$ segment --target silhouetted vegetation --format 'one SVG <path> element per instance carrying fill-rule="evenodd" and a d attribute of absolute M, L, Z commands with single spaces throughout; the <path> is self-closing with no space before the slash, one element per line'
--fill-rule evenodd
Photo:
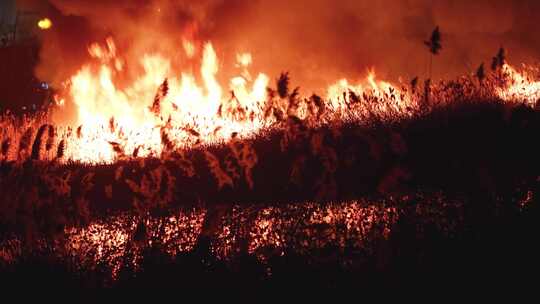
<path fill-rule="evenodd" d="M 332 119 L 337 114 L 322 97 L 301 98 L 298 89 L 290 91 L 289 74 L 282 74 L 269 97 L 268 115 L 275 119 L 275 127 L 255 138 L 243 139 L 232 133 L 231 142 L 183 149 L 176 148 L 165 125 L 160 131 L 164 153 L 159 157 L 143 158 L 126 155 L 118 143 L 110 142 L 111 149 L 122 156 L 113 164 L 92 165 L 63 161 L 68 141 L 47 124 L 23 121 L 19 132 L 2 139 L 2 159 L 0 163 L 0 187 L 5 190 L 0 200 L 0 252 L 3 286 L 15 286 L 24 281 L 30 284 L 43 280 L 54 286 L 89 287 L 285 287 L 295 283 L 308 287 L 398 285 L 414 276 L 427 284 L 434 278 L 451 280 L 458 276 L 463 283 L 478 277 L 497 280 L 505 270 L 515 274 L 518 268 L 535 264 L 533 236 L 538 227 L 539 150 L 534 139 L 540 131 L 540 112 L 524 100 L 503 100 L 495 94 L 494 76 L 482 70 L 482 90 L 474 78 L 425 85 L 425 92 L 413 92 L 413 103 L 401 109 L 380 108 L 398 99 L 396 90 L 379 97 L 348 92 L 348 116 Z M 307 117 L 296 115 L 300 103 L 305 103 Z M 195 138 L 199 136 L 196 130 L 185 131 Z M 157 95 L 166 94 L 163 84 Z M 81 137 L 81 126 L 73 136 Z M 7 157 L 15 149 L 18 156 Z M 55 156 L 41 157 L 49 151 Z"/>
<path fill-rule="evenodd" d="M 497 71 L 497 70 L 501 69 L 506 62 L 506 54 L 505 49 L 501 47 L 497 53 L 495 57 L 493 57 L 491 67 L 493 71 Z"/>
<path fill-rule="evenodd" d="M 429 40 L 424 41 L 424 43 L 428 48 L 430 52 L 430 59 L 429 76 L 430 80 L 432 78 L 432 74 L 433 56 L 438 55 L 440 52 L 442 48 L 441 39 L 441 34 L 438 25 L 433 31 L 429 39 Z"/>
<path fill-rule="evenodd" d="M 481 84 L 484 80 L 486 76 L 484 67 L 484 63 L 482 63 L 478 68 L 476 72 L 476 76 L 478 79 Z"/>
<path fill-rule="evenodd" d="M 438 25 L 433 31 L 430 37 L 430 39 L 424 42 L 425 44 L 429 49 L 430 53 L 437 56 L 442 48 L 441 41 L 441 35 Z"/>

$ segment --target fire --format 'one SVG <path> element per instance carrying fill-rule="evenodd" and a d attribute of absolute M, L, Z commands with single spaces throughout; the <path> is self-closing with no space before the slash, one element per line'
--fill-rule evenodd
<path fill-rule="evenodd" d="M 422 105 L 424 90 L 408 90 L 406 86 L 399 86 L 377 79 L 374 71 L 369 71 L 366 78 L 354 83 L 346 79 L 342 79 L 327 87 L 325 98 L 304 98 L 296 91 L 285 93 L 271 89 L 270 78 L 264 73 L 253 74 L 250 70 L 253 60 L 251 53 L 240 53 L 236 55 L 235 71 L 224 86 L 219 80 L 221 64 L 214 47 L 210 42 L 200 44 L 184 38 L 178 49 L 185 59 L 178 64 L 177 55 L 148 52 L 129 58 L 124 57 L 112 38 L 107 38 L 103 44 L 97 43 L 90 45 L 88 50 L 91 60 L 82 66 L 65 84 L 63 91 L 53 97 L 59 112 L 68 105 L 74 105 L 77 113 L 76 124 L 56 128 L 57 145 L 62 148 L 57 157 L 45 156 L 46 158 L 87 163 L 110 163 L 122 159 L 145 157 L 159 157 L 179 149 L 230 142 L 231 138 L 247 138 L 280 127 L 279 121 L 285 116 L 295 116 L 311 127 L 332 122 L 361 121 L 375 117 L 382 119 L 406 118 L 419 112 Z M 533 107 L 540 98 L 540 82 L 534 81 L 532 77 L 505 64 L 499 71 L 492 74 L 493 94 L 505 101 L 522 100 Z M 57 121 L 52 121 L 56 125 L 63 125 Z"/>
<path fill-rule="evenodd" d="M 95 43 L 89 47 L 89 55 L 100 63 L 84 65 L 70 80 L 68 90 L 63 98 L 71 101 L 77 106 L 79 131 L 76 138 L 71 142 L 70 155 L 72 159 L 87 162 L 112 162 L 118 155 L 110 145 L 120 146 L 125 154 L 130 155 L 137 149 L 137 156 L 159 156 L 163 151 L 162 143 L 164 131 L 177 149 L 197 143 L 207 144 L 226 140 L 233 132 L 246 136 L 256 132 L 265 125 L 261 117 L 260 103 L 266 99 L 266 90 L 269 80 L 266 75 L 260 74 L 253 80 L 248 75 L 247 68 L 251 54 L 238 55 L 242 60 L 241 75 L 230 79 L 229 90 L 224 89 L 217 79 L 220 64 L 212 43 L 206 43 L 203 48 L 199 74 L 174 71 L 170 60 L 159 54 L 144 54 L 138 62 L 143 72 L 127 87 L 120 88 L 115 82 L 115 77 L 123 72 L 125 61 L 117 55 L 116 45 L 112 39 L 107 39 L 105 47 Z M 252 119 L 239 119 L 229 114 L 239 109 L 252 114 Z M 187 57 L 195 55 L 194 44 L 185 42 L 184 46 Z M 163 92 L 156 94 L 160 88 L 164 88 Z M 162 98 L 156 99 L 160 93 Z"/>
<path fill-rule="evenodd" d="M 133 62 L 123 58 L 113 39 L 109 38 L 102 44 L 94 43 L 87 50 L 93 60 L 85 65 L 67 82 L 67 90 L 55 98 L 58 105 L 64 105 L 67 100 L 76 106 L 78 116 L 76 125 L 64 129 L 62 138 L 67 141 L 65 159 L 89 163 L 109 163 L 124 157 L 160 157 L 164 152 L 193 146 L 225 142 L 231 139 L 232 134 L 241 137 L 249 137 L 273 126 L 277 118 L 267 115 L 268 108 L 277 106 L 284 112 L 305 119 L 309 107 L 307 99 L 298 98 L 299 104 L 294 111 L 288 108 L 286 100 L 267 95 L 270 79 L 262 72 L 253 77 L 249 70 L 253 60 L 251 53 L 239 53 L 236 57 L 237 76 L 230 78 L 228 86 L 224 86 L 217 81 L 221 63 L 211 42 L 203 44 L 200 50 L 194 42 L 184 39 L 181 48 L 190 62 L 201 60 L 198 73 L 193 72 L 193 63 L 183 68 L 174 67 L 170 57 L 157 53 L 144 53 Z M 387 82 L 376 80 L 375 72 L 370 72 L 367 78 L 356 85 L 351 84 L 345 78 L 328 88 L 326 107 L 333 109 L 334 119 L 344 119 L 343 115 L 356 106 L 356 112 L 404 113 L 410 101 L 408 95 Z M 138 71 L 135 63 L 141 71 L 128 85 L 118 84 L 117 79 L 125 74 L 127 70 Z M 373 98 L 384 102 L 375 110 L 366 110 L 357 102 L 361 99 L 371 102 Z M 324 123 L 319 118 L 315 123 Z"/>
<path fill-rule="evenodd" d="M 39 28 L 43 30 L 47 30 L 51 28 L 53 24 L 51 20 L 48 18 L 44 18 L 40 20 L 39 20 L 37 24 Z"/>
<path fill-rule="evenodd" d="M 374 71 L 369 71 L 366 79 L 355 85 L 350 83 L 347 79 L 341 79 L 334 84 L 328 87 L 327 94 L 327 99 L 331 101 L 331 106 L 340 112 L 347 113 L 352 111 L 346 111 L 357 104 L 364 106 L 360 101 L 370 100 L 377 103 L 377 108 L 369 111 L 376 111 L 378 115 L 382 118 L 386 115 L 407 115 L 413 104 L 412 97 L 406 92 L 397 88 L 389 82 L 381 81 L 376 79 L 376 75 Z M 355 109 L 352 114 L 363 114 L 362 111 L 367 110 L 364 108 Z"/>
<path fill-rule="evenodd" d="M 505 77 L 507 82 L 505 86 L 496 88 L 496 93 L 501 99 L 509 101 L 512 100 L 521 100 L 526 102 L 530 106 L 535 106 L 538 100 L 540 100 L 540 81 L 535 81 L 533 77 L 524 72 L 519 72 L 514 68 L 508 64 L 504 64 L 501 71 Z"/>

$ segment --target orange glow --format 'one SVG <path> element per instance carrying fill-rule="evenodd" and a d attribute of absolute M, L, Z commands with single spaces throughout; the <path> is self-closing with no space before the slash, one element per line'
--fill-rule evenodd
<path fill-rule="evenodd" d="M 526 102 L 530 106 L 534 106 L 539 99 L 540 101 L 540 81 L 535 80 L 525 72 L 518 72 L 515 68 L 505 63 L 502 69 L 502 73 L 507 79 L 507 85 L 496 89 L 496 94 L 502 99 L 507 101 L 514 100 L 521 100 Z"/>
<path fill-rule="evenodd" d="M 55 124 L 55 145 L 61 153 L 49 153 L 43 158 L 63 162 L 73 161 L 91 164 L 110 163 L 123 159 L 147 157 L 159 157 L 179 149 L 230 142 L 231 138 L 248 138 L 284 126 L 280 122 L 289 115 L 299 118 L 310 128 L 325 124 L 353 121 L 362 123 L 376 117 L 380 120 L 391 120 L 407 118 L 423 111 L 425 89 L 409 89 L 410 85 L 396 84 L 377 79 L 374 71 L 369 71 L 365 78 L 354 81 L 341 79 L 328 86 L 324 97 L 317 99 L 307 98 L 295 92 L 277 92 L 270 78 L 265 73 L 254 73 L 250 70 L 255 59 L 247 52 L 236 54 L 236 62 L 227 76 L 221 75 L 223 67 L 211 42 L 202 43 L 184 39 L 173 54 L 139 50 L 125 54 L 111 37 L 100 43 L 93 43 L 88 48 L 89 60 L 61 86 L 53 98 L 56 108 L 52 120 L 35 122 Z M 523 102 L 533 107 L 540 98 L 540 82 L 533 77 L 506 64 L 500 70 L 489 75 L 487 82 L 470 92 L 488 93 L 508 102 Z M 4 134 L 22 134 L 7 121 L 3 122 Z M 435 83 L 431 89 L 442 102 L 451 102 L 452 96 L 446 100 Z M 73 112 L 69 126 L 56 119 Z M 5 157 L 9 160 L 25 157 L 9 150 Z"/>
<path fill-rule="evenodd" d="M 235 98 L 219 84 L 216 78 L 219 68 L 219 62 L 212 44 L 206 43 L 203 48 L 199 74 L 174 71 L 170 60 L 159 54 L 143 54 L 138 63 L 143 70 L 128 87 L 119 88 L 114 79 L 124 68 L 124 60 L 117 56 L 117 49 L 113 39 L 107 39 L 105 46 L 94 44 L 89 47 L 89 53 L 99 64 L 86 64 L 70 79 L 68 89 L 59 100 L 68 100 L 76 105 L 78 115 L 77 126 L 81 126 L 78 136 L 70 140 L 68 154 L 71 159 L 90 163 L 114 161 L 118 156 L 109 143 L 119 144 L 128 156 L 137 148 L 140 157 L 151 156 L 159 156 L 162 152 L 162 131 L 166 131 L 175 148 L 187 147 L 199 141 L 205 144 L 224 140 L 234 132 L 244 135 L 249 135 L 263 127 L 264 121 L 259 118 L 261 109 L 259 103 L 264 101 L 269 78 L 263 74 L 259 74 L 252 82 L 240 76 L 232 78 L 229 87 Z M 234 111 L 237 106 L 255 114 L 254 120 L 239 120 L 226 112 Z M 184 47 L 188 57 L 196 55 L 193 43 L 185 42 Z M 155 100 L 156 93 L 160 87 L 166 87 L 161 100 Z M 250 58 L 249 53 L 241 58 Z"/>
<path fill-rule="evenodd" d="M 44 18 L 40 20 L 39 20 L 37 24 L 39 28 L 43 30 L 47 30 L 51 28 L 53 24 L 51 20 L 48 18 Z"/>
<path fill-rule="evenodd" d="M 350 83 L 347 79 L 341 79 L 327 89 L 327 97 L 331 102 L 332 106 L 342 112 L 347 112 L 344 107 L 350 107 L 352 103 L 353 105 L 359 101 L 354 98 L 361 99 L 372 98 L 377 100 L 378 106 L 377 113 L 383 118 L 387 115 L 397 114 L 402 115 L 407 113 L 412 105 L 412 101 L 411 96 L 397 88 L 389 82 L 381 81 L 376 79 L 376 75 L 374 71 L 369 71 L 366 79 L 355 85 Z M 357 109 L 361 112 L 365 109 Z"/>
<path fill-rule="evenodd" d="M 132 155 L 136 149 L 138 157 L 159 156 L 163 153 L 163 133 L 175 149 L 188 147 L 197 144 L 208 144 L 227 141 L 234 132 L 241 137 L 250 136 L 273 125 L 275 119 L 264 115 L 268 105 L 267 88 L 271 79 L 262 72 L 253 77 L 249 70 L 253 60 L 251 53 L 241 53 L 236 55 L 238 74 L 230 79 L 227 88 L 218 82 L 220 63 L 213 45 L 208 42 L 203 45 L 199 56 L 193 42 L 184 39 L 183 48 L 188 60 L 200 60 L 200 70 L 195 74 L 191 68 L 177 71 L 169 57 L 156 53 L 145 53 L 137 57 L 136 63 L 142 71 L 126 86 L 116 84 L 116 78 L 122 75 L 128 61 L 121 57 L 113 39 L 109 37 L 104 45 L 94 43 L 87 49 L 93 61 L 86 64 L 68 81 L 67 90 L 56 99 L 60 106 L 69 101 L 77 107 L 77 124 L 72 127 L 78 129 L 77 136 L 68 138 L 66 158 L 87 163 L 110 163 L 125 155 Z M 344 79 L 328 88 L 328 102 L 338 119 L 351 102 L 351 91 L 361 97 L 366 94 L 383 100 L 395 95 L 382 111 L 402 112 L 408 102 L 407 97 L 389 83 L 376 80 L 374 72 L 370 72 L 366 80 L 354 86 Z M 307 104 L 304 100 L 296 111 L 296 116 L 305 118 Z M 277 101 L 283 108 L 285 100 Z M 136 69 L 132 60 L 130 70 Z M 120 156 L 118 146 L 122 152 Z"/>
<path fill-rule="evenodd" d="M 226 214 L 216 220 L 217 230 L 212 243 L 212 253 L 221 259 L 228 259 L 244 249 L 242 239 L 248 242 L 247 251 L 263 261 L 275 254 L 284 255 L 287 248 L 303 252 L 324 248 L 329 245 L 344 249 L 348 246 L 352 246 L 357 250 L 370 247 L 374 241 L 382 238 L 387 239 L 400 216 L 400 211 L 397 207 L 377 202 L 371 205 L 366 201 L 350 201 L 322 206 L 311 203 L 297 204 L 278 207 L 269 207 L 256 211 L 256 218 L 252 221 L 248 220 L 254 211 L 250 209 L 234 208 L 233 214 Z M 66 227 L 63 232 L 65 236 L 64 242 L 53 242 L 55 251 L 84 270 L 94 270 L 100 264 L 108 266 L 110 278 L 115 280 L 122 266 L 129 266 L 138 272 L 143 253 L 142 250 L 151 246 L 154 238 L 159 237 L 162 252 L 173 257 L 180 253 L 192 251 L 202 231 L 207 210 L 203 209 L 176 211 L 165 218 L 153 217 L 144 217 L 130 214 L 111 216 L 104 220 L 94 220 L 87 225 Z M 14 263 L 23 255 L 23 245 L 21 240 L 14 238 L 0 241 L 0 263 Z M 146 228 L 144 235 L 138 235 L 137 228 L 143 222 Z M 442 222 L 450 226 L 449 222 Z"/>

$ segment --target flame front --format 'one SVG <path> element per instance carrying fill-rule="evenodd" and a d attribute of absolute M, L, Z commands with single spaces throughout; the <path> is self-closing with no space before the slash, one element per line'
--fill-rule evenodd
<path fill-rule="evenodd" d="M 94 44 L 89 47 L 89 53 L 95 62 L 84 65 L 68 82 L 67 91 L 57 98 L 57 104 L 62 105 L 67 99 L 76 105 L 78 118 L 74 128 L 65 128 L 63 134 L 67 142 L 66 159 L 88 163 L 110 163 L 121 157 L 159 157 L 164 152 L 164 147 L 171 150 L 189 147 L 199 144 L 210 144 L 228 141 L 233 133 L 247 138 L 274 124 L 276 120 L 265 113 L 273 101 L 271 96 L 266 96 L 270 78 L 262 72 L 253 78 L 249 70 L 253 57 L 248 53 L 236 54 L 238 75 L 231 78 L 226 89 L 217 80 L 220 64 L 212 43 L 203 44 L 199 74 L 183 71 L 175 71 L 168 57 L 155 53 L 144 54 L 137 61 L 143 71 L 128 86 L 120 87 L 114 80 L 126 72 L 126 61 L 118 55 L 118 51 L 113 39 L 109 38 L 104 45 Z M 351 91 L 360 96 L 366 91 L 372 96 L 394 95 L 399 96 L 392 108 L 399 111 L 406 103 L 404 95 L 388 83 L 375 80 L 375 73 L 370 73 L 364 84 L 354 86 L 343 80 L 329 87 L 327 106 L 334 109 L 334 113 L 339 115 L 351 101 Z M 197 52 L 194 42 L 183 41 L 183 49 L 187 58 L 193 58 Z M 307 100 L 300 100 L 303 104 L 297 108 L 295 115 L 302 118 L 306 116 Z M 286 113 L 290 112 L 281 100 L 275 103 Z"/>
<path fill-rule="evenodd" d="M 69 150 L 71 159 L 86 162 L 112 162 L 118 155 L 118 150 L 112 149 L 111 145 L 121 147 L 122 153 L 132 156 L 137 149 L 137 156 L 159 156 L 163 151 L 163 132 L 167 132 L 167 137 L 174 145 L 175 149 L 199 143 L 206 144 L 225 140 L 234 132 L 244 136 L 249 135 L 263 127 L 263 120 L 259 119 L 261 109 L 260 104 L 266 97 L 266 89 L 269 79 L 265 74 L 259 74 L 253 81 L 243 76 L 234 77 L 230 82 L 230 94 L 226 92 L 216 79 L 219 68 L 219 62 L 212 44 L 206 43 L 203 48 L 200 75 L 201 83 L 197 82 L 195 75 L 183 71 L 178 77 L 173 70 L 170 60 L 159 54 L 146 54 L 140 58 L 139 62 L 144 72 L 128 86 L 121 89 L 114 82 L 115 75 L 122 74 L 125 62 L 116 55 L 116 47 L 112 39 L 108 39 L 105 47 L 95 44 L 89 48 L 90 55 L 101 63 L 96 66 L 89 64 L 83 67 L 71 78 L 65 98 L 71 100 L 77 106 L 78 122 L 77 139 L 72 141 Z M 238 119 L 229 113 L 234 110 L 233 106 L 251 114 L 252 119 Z M 249 54 L 238 57 L 244 73 L 250 63 L 245 58 L 251 58 Z M 193 56 L 193 44 L 185 43 L 187 56 Z"/>
<path fill-rule="evenodd" d="M 160 157 L 164 154 L 199 145 L 226 143 L 234 137 L 244 139 L 281 126 L 284 118 L 295 116 L 312 128 L 328 123 L 357 122 L 372 119 L 392 120 L 406 118 L 426 111 L 427 99 L 436 98 L 438 107 L 453 101 L 455 96 L 446 96 L 448 85 L 426 83 L 424 91 L 378 80 L 372 70 L 366 78 L 355 83 L 343 78 L 328 87 L 325 98 L 314 96 L 305 99 L 297 91 L 279 90 L 271 89 L 270 78 L 263 73 L 253 74 L 249 71 L 254 58 L 248 53 L 237 53 L 236 75 L 230 78 L 226 86 L 217 81 L 221 63 L 211 42 L 201 45 L 186 39 L 178 48 L 186 59 L 183 67 L 171 59 L 179 57 L 149 52 L 128 60 L 122 56 L 113 39 L 109 38 L 102 44 L 92 44 L 87 50 L 93 60 L 83 66 L 65 84 L 64 90 L 55 97 L 60 113 L 69 104 L 75 105 L 77 116 L 75 125 L 63 126 L 57 121 L 51 138 L 55 137 L 58 152 L 50 151 L 42 158 L 89 163 L 111 163 L 118 160 L 142 157 Z M 455 94 L 471 94 L 470 99 L 484 93 L 509 102 L 522 102 L 529 106 L 535 106 L 540 98 L 540 83 L 526 72 L 519 72 L 508 64 L 504 64 L 484 81 L 463 77 L 460 85 L 474 90 L 462 90 Z M 24 159 L 20 151 L 6 151 L 4 159 Z M 4 135 L 19 132 L 6 121 Z"/>
<path fill-rule="evenodd" d="M 504 64 L 500 72 L 501 72 L 506 81 L 505 85 L 496 89 L 496 93 L 502 100 L 520 100 L 526 102 L 530 106 L 535 106 L 538 100 L 540 100 L 540 81 L 536 81 L 533 77 L 524 72 L 519 72 L 514 68 L 508 64 Z"/>

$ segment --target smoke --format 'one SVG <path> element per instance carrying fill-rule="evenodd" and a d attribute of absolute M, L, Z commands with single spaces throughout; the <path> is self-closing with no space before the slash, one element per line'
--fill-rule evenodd
<path fill-rule="evenodd" d="M 338 78 L 345 77 L 355 80 L 363 77 L 369 68 L 374 68 L 382 77 L 394 80 L 401 76 L 407 79 L 417 76 L 426 77 L 428 73 L 429 52 L 423 43 L 437 24 L 441 27 L 443 51 L 434 59 L 433 78 L 447 78 L 472 72 L 483 62 L 488 62 L 500 46 L 505 46 L 513 63 L 534 61 L 540 54 L 540 37 L 531 31 L 540 14 L 540 2 L 535 0 L 513 1 L 498 0 L 454 1 L 406 0 L 401 1 L 385 0 L 374 1 L 346 0 L 203 0 L 199 1 L 147 0 L 52 0 L 48 1 L 18 0 L 19 7 L 37 7 L 51 16 L 55 25 L 53 30 L 44 34 L 41 62 L 36 71 L 38 77 L 57 84 L 66 79 L 87 59 L 86 49 L 92 41 L 101 41 L 110 34 L 128 58 L 135 58 L 144 52 L 162 52 L 173 55 L 176 66 L 187 66 L 183 57 L 182 40 L 189 39 L 201 43 L 208 40 L 213 42 L 223 63 L 222 69 L 227 71 L 233 66 L 236 52 L 252 52 L 254 59 L 253 70 L 275 75 L 282 71 L 290 71 L 294 83 L 312 91 L 321 88 Z"/>

